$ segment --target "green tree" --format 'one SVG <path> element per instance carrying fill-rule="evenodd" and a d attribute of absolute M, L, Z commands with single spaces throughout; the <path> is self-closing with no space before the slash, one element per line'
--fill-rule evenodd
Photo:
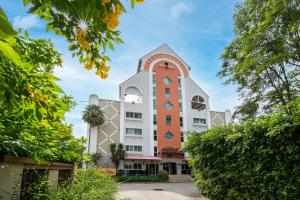
<path fill-rule="evenodd" d="M 105 117 L 102 110 L 101 110 L 100 106 L 92 104 L 93 105 L 88 105 L 83 112 L 83 116 L 82 117 L 83 121 L 89 124 L 88 141 L 88 153 L 90 150 L 90 143 L 91 129 L 95 127 L 101 126 L 105 121 Z"/>
<path fill-rule="evenodd" d="M 110 147 L 111 159 L 115 164 L 117 172 L 118 170 L 120 161 L 123 160 L 124 160 L 125 154 L 125 152 L 124 147 L 122 143 L 119 143 L 118 145 L 115 143 L 111 144 Z"/>
<path fill-rule="evenodd" d="M 188 139 L 184 146 L 184 151 L 188 152 L 191 158 L 190 163 L 193 169 L 193 174 L 195 178 L 195 182 L 199 188 L 202 194 L 207 196 L 210 200 L 222 200 L 249 199 L 253 200 L 266 199 L 281 199 L 286 200 L 295 199 L 299 199 L 300 193 L 300 156 L 300 98 L 294 102 L 288 104 L 288 109 L 283 106 L 277 107 L 274 113 L 257 117 L 256 119 L 247 120 L 242 123 L 216 127 L 201 133 L 192 133 Z"/>
<path fill-rule="evenodd" d="M 57 79 L 53 74 L 53 70 L 56 65 L 61 65 L 62 61 L 58 52 L 53 48 L 53 44 L 50 41 L 30 38 L 26 32 L 24 36 L 20 36 L 12 27 L 8 21 L 4 11 L 0 8 L 0 86 L 0 153 L 5 155 L 24 156 L 32 158 L 38 162 L 51 161 L 60 161 L 73 162 L 78 159 L 81 159 L 84 146 L 84 139 L 77 139 L 72 135 L 71 126 L 64 123 L 64 114 L 74 107 L 74 102 L 72 98 L 64 93 L 56 84 Z"/>
<path fill-rule="evenodd" d="M 24 0 L 24 6 L 29 6 L 28 12 L 37 15 L 46 21 L 47 24 L 46 31 L 53 31 L 57 34 L 63 36 L 70 43 L 69 48 L 72 52 L 72 56 L 78 56 L 80 63 L 84 63 L 84 68 L 88 70 L 94 69 L 97 75 L 103 79 L 107 78 L 110 68 L 106 62 L 110 60 L 106 53 L 107 47 L 114 51 L 114 43 L 117 44 L 123 43 L 120 37 L 120 31 L 116 30 L 119 23 L 119 16 L 126 11 L 120 0 L 90 0 L 86 1 L 82 0 Z M 131 0 L 132 8 L 137 3 L 143 3 L 144 0 Z"/>
<path fill-rule="evenodd" d="M 219 77 L 226 78 L 226 84 L 232 83 L 238 85 L 238 92 L 244 101 L 236 110 L 235 115 L 240 116 L 244 119 L 255 117 L 258 114 L 272 111 L 277 104 L 285 105 L 299 97 L 300 93 L 300 16 L 300 2 L 297 0 L 262 0 L 247 0 L 238 6 L 234 18 L 234 30 L 235 38 L 225 50 L 222 56 L 223 62 L 222 70 L 218 74 Z"/>

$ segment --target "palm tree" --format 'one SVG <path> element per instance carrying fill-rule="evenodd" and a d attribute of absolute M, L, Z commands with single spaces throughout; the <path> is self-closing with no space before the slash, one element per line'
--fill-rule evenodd
<path fill-rule="evenodd" d="M 122 160 L 124 160 L 125 154 L 125 152 L 124 147 L 122 143 L 119 143 L 117 147 L 116 143 L 114 143 L 110 145 L 111 156 L 111 160 L 115 163 L 116 169 L 117 173 L 118 172 L 119 162 Z"/>
<path fill-rule="evenodd" d="M 100 106 L 92 104 L 93 105 L 88 105 L 83 112 L 83 114 L 82 118 L 84 122 L 88 123 L 90 127 L 89 126 L 88 139 L 88 153 L 90 150 L 90 143 L 91 129 L 94 127 L 100 126 L 105 122 L 105 118 L 103 112 L 100 107 Z"/>

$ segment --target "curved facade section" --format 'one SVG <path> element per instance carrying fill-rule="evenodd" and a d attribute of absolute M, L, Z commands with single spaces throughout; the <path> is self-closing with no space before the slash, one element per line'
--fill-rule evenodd
<path fill-rule="evenodd" d="M 173 56 L 166 54 L 157 54 L 152 56 L 146 61 L 146 62 L 143 68 L 145 71 L 149 71 L 151 63 L 158 59 L 162 59 L 171 60 L 173 62 L 177 63 L 177 64 L 182 70 L 184 74 L 184 76 L 188 77 L 189 75 L 189 73 L 187 67 L 181 62 L 180 61 L 180 60 Z M 161 65 L 164 65 L 164 63 L 161 63 Z"/>

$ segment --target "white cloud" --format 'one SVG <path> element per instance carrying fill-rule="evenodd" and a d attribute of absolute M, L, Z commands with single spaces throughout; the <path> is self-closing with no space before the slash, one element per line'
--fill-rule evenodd
<path fill-rule="evenodd" d="M 173 18 L 177 18 L 182 14 L 187 13 L 187 14 L 191 13 L 191 7 L 186 4 L 187 3 L 181 2 L 179 2 L 175 4 L 171 7 L 171 15 Z"/>
<path fill-rule="evenodd" d="M 88 80 L 87 73 L 82 73 L 77 69 L 76 68 L 77 66 L 70 67 L 69 64 L 65 64 L 64 62 L 63 67 L 59 67 L 55 68 L 55 76 L 59 77 L 59 78 L 64 80 L 65 79 L 71 79 L 75 81 L 82 80 Z"/>
<path fill-rule="evenodd" d="M 32 15 L 25 16 L 21 17 L 23 16 L 18 16 L 14 17 L 13 24 L 15 28 L 29 29 L 35 27 L 41 27 L 41 22 L 37 16 L 30 14 Z"/>

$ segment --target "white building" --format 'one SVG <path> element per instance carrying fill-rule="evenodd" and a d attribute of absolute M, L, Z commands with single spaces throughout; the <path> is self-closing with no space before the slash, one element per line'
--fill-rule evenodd
<path fill-rule="evenodd" d="M 105 160 L 109 160 L 109 144 L 123 142 L 126 151 L 126 155 L 124 163 L 121 167 L 129 174 L 157 174 L 159 170 L 165 170 L 172 174 L 188 174 L 189 170 L 186 162 L 188 155 L 181 151 L 182 144 L 186 139 L 186 133 L 195 131 L 198 132 L 206 131 L 213 126 L 221 125 L 227 123 L 231 120 L 231 116 L 230 111 L 220 112 L 211 111 L 209 105 L 209 97 L 189 76 L 190 68 L 168 45 L 164 44 L 141 58 L 139 60 L 136 74 L 120 84 L 120 88 L 119 95 L 120 101 L 116 101 L 100 99 L 95 95 L 90 95 L 90 104 L 99 104 L 104 112 L 106 117 L 106 123 L 102 125 L 99 129 L 95 128 L 91 132 L 90 152 L 97 152 L 107 156 Z"/>

